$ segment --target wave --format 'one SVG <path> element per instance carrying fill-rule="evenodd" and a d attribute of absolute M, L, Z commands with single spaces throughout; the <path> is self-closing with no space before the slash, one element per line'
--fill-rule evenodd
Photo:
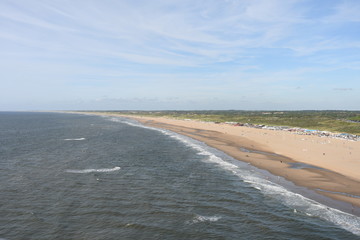
<path fill-rule="evenodd" d="M 115 167 L 113 168 L 109 168 L 95 169 L 91 169 L 75 170 L 70 170 L 72 169 L 66 170 L 66 172 L 71 173 L 84 173 L 101 172 L 110 172 L 117 171 L 121 169 L 120 167 Z"/>
<path fill-rule="evenodd" d="M 196 215 L 192 220 L 187 222 L 189 224 L 193 224 L 203 222 L 215 222 L 222 218 L 219 216 L 208 216 Z"/>
<path fill-rule="evenodd" d="M 87 139 L 85 138 L 71 138 L 67 139 L 63 139 L 66 141 L 81 141 Z"/>
<path fill-rule="evenodd" d="M 117 118 L 113 118 L 110 120 L 123 123 L 133 126 L 152 130 L 160 132 L 168 136 L 181 142 L 197 151 L 197 154 L 205 157 L 204 161 L 215 164 L 221 168 L 230 172 L 247 184 L 263 194 L 275 198 L 291 209 L 297 209 L 295 214 L 302 214 L 311 217 L 318 217 L 329 222 L 333 223 L 354 234 L 360 236 L 360 217 L 353 215 L 325 205 L 297 193 L 293 192 L 281 185 L 267 179 L 267 177 L 261 173 L 261 170 L 247 163 L 236 160 L 220 151 L 216 149 L 209 147 L 204 143 L 170 131 L 142 125 L 136 122 L 131 122 Z M 205 217 L 200 215 L 194 218 L 193 222 L 208 221 L 214 220 L 217 218 Z"/>

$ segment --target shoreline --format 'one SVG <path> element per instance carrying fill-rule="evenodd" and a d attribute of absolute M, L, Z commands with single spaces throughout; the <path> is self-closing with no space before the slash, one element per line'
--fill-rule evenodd
<path fill-rule="evenodd" d="M 281 177 L 308 192 L 306 195 L 312 195 L 312 199 L 316 200 L 326 205 L 360 217 L 360 142 L 338 139 L 321 138 L 317 136 L 292 134 L 288 132 L 259 129 L 203 122 L 171 119 L 171 118 L 130 116 L 115 114 L 87 113 L 93 115 L 123 117 L 135 120 L 144 125 L 169 130 L 202 142 L 240 161 L 248 163 L 275 176 Z"/>
<path fill-rule="evenodd" d="M 232 157 L 243 162 L 246 162 L 260 169 L 268 171 L 272 175 L 279 176 L 291 182 L 297 186 L 305 188 L 325 198 L 326 199 L 322 199 L 324 204 L 333 206 L 354 215 L 360 216 L 360 175 L 358 179 L 350 170 L 348 175 L 333 170 L 325 166 L 312 164 L 308 161 L 304 162 L 292 158 L 284 154 L 280 154 L 269 148 L 269 146 L 261 142 L 236 135 L 236 132 L 231 132 L 231 126 L 225 126 L 216 124 L 199 122 L 159 118 L 135 117 L 121 116 L 136 120 L 147 126 L 166 129 L 189 137 L 203 142 L 209 146 L 219 150 Z M 250 129 L 256 132 L 252 134 L 264 134 L 263 129 Z M 249 130 L 244 127 L 239 129 L 244 132 Z M 358 169 L 360 169 L 360 159 L 359 157 Z M 192 126 L 194 123 L 202 126 Z M 290 137 L 295 135 L 288 134 Z"/>

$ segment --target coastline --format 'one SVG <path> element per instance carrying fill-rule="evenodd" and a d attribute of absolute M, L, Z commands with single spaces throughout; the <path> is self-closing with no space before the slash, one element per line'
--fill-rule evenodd
<path fill-rule="evenodd" d="M 360 216 L 360 142 L 307 135 L 297 135 L 288 132 L 249 128 L 245 127 L 194 121 L 180 120 L 158 117 L 145 117 L 98 113 L 95 115 L 104 115 L 134 119 L 147 126 L 169 130 L 203 142 L 209 146 L 217 149 L 238 160 L 249 163 L 257 168 L 265 170 L 276 176 L 280 176 L 298 186 L 308 189 L 325 198 L 325 202 L 337 202 L 328 205 L 337 205 L 338 209 Z"/>

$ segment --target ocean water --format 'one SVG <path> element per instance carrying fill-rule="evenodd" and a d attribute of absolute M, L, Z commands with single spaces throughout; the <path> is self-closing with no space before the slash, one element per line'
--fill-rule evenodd
<path fill-rule="evenodd" d="M 2 112 L 0 119 L 0 239 L 211 239 L 360 239 L 360 218 L 323 205 L 293 192 L 267 179 L 262 172 L 245 163 L 239 162 L 220 152 L 192 139 L 167 131 L 145 127 L 133 121 L 122 118 L 53 113 L 10 113 Z"/>

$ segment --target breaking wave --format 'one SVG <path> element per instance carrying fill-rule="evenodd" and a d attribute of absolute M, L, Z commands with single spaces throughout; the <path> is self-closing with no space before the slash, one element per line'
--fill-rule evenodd
<path fill-rule="evenodd" d="M 71 138 L 67 139 L 63 139 L 66 141 L 81 141 L 87 139 L 85 138 Z"/>
<path fill-rule="evenodd" d="M 110 172 L 117 171 L 121 169 L 120 167 L 116 167 L 112 168 L 107 168 L 95 169 L 91 169 L 75 170 L 71 170 L 73 169 L 66 170 L 66 172 L 71 173 L 84 173 L 101 172 Z"/>

